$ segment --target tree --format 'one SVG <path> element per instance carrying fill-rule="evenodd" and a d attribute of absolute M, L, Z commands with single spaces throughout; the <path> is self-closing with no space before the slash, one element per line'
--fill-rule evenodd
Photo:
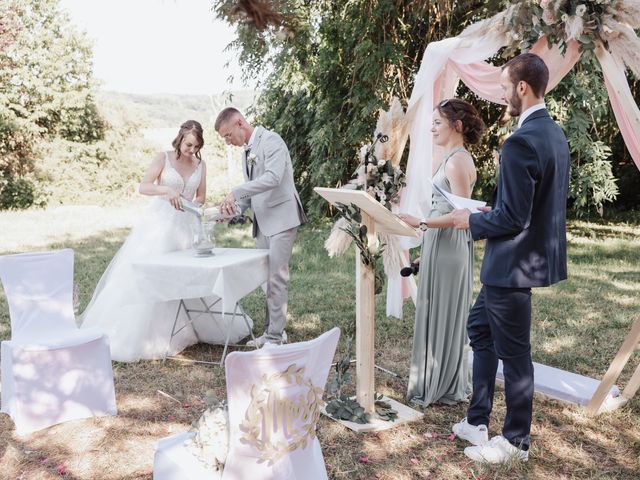
<path fill-rule="evenodd" d="M 237 50 L 247 77 L 259 77 L 268 72 L 255 115 L 262 124 L 278 131 L 288 143 L 294 161 L 295 177 L 307 209 L 318 216 L 326 206 L 313 195 L 312 188 L 317 185 L 332 186 L 346 182 L 356 165 L 358 147 L 370 140 L 378 109 L 389 105 L 392 96 L 398 96 L 406 106 L 422 56 L 428 43 L 457 35 L 468 25 L 499 13 L 511 2 L 505 1 L 466 1 L 444 0 L 429 2 L 414 0 L 283 0 L 277 2 L 263 0 L 220 0 L 215 3 L 215 14 L 236 26 L 237 40 L 229 46 Z M 616 198 L 617 188 L 613 171 L 633 176 L 638 172 L 616 168 L 616 162 L 629 162 L 617 132 L 617 124 L 609 107 L 603 82 L 589 55 L 585 55 L 582 61 L 548 97 L 551 112 L 567 132 L 572 154 L 571 207 L 580 215 L 595 210 L 602 213 L 604 204 Z M 489 199 L 495 179 L 494 151 L 499 148 L 499 139 L 509 131 L 503 119 L 504 108 L 477 99 L 462 83 L 457 93 L 477 106 L 489 128 L 483 144 L 474 152 L 480 175 L 478 186 L 481 196 Z M 500 53 L 509 54 L 514 49 L 506 49 Z"/>
<path fill-rule="evenodd" d="M 14 40 L 17 28 L 14 12 L 9 8 L 10 4 L 4 3 L 0 5 L 0 51 L 2 51 L 10 45 Z M 4 66 L 1 63 L 0 67 Z"/>
<path fill-rule="evenodd" d="M 90 45 L 86 38 L 74 30 L 67 15 L 60 10 L 57 0 L 8 0 L 2 8 L 12 13 L 12 38 L 0 52 L 0 142 L 0 208 L 23 208 L 39 202 L 39 193 L 36 187 L 38 157 L 43 140 L 59 137 L 82 142 L 93 142 L 103 137 L 105 126 L 96 109 L 92 93 L 93 83 Z"/>
<path fill-rule="evenodd" d="M 378 108 L 387 107 L 394 94 L 406 104 L 425 46 L 431 41 L 459 33 L 464 26 L 499 9 L 499 1 L 449 1 L 427 2 L 416 0 L 320 0 L 316 1 L 294 0 L 279 2 L 281 18 L 259 30 L 251 19 L 250 12 L 238 10 L 238 2 L 228 1 L 217 2 L 216 14 L 237 26 L 238 39 L 231 47 L 237 49 L 247 76 L 255 76 L 266 69 L 271 71 L 264 84 L 260 104 L 256 113 L 262 123 L 278 131 L 286 140 L 294 158 L 296 180 L 307 209 L 313 214 L 321 214 L 325 202 L 318 202 L 311 189 L 317 185 L 337 185 L 348 180 L 356 165 L 359 146 L 368 141 L 372 134 Z"/>

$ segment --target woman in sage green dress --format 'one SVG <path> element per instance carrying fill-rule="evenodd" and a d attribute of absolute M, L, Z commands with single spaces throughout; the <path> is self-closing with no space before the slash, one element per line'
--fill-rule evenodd
<path fill-rule="evenodd" d="M 400 219 L 423 231 L 412 355 L 407 396 L 408 400 L 424 406 L 437 402 L 450 404 L 465 401 L 470 393 L 471 388 L 466 353 L 467 339 L 466 322 L 471 303 L 473 275 L 473 243 L 468 230 L 455 229 L 449 214 L 453 209 L 441 194 L 433 192 L 431 210 L 426 218 L 421 219 L 405 214 L 399 214 Z M 457 99 L 449 99 L 441 102 L 434 111 L 432 130 L 434 143 L 447 153 L 441 158 L 434 158 L 432 182 L 443 190 L 463 197 L 470 198 L 476 179 L 476 171 L 473 159 L 464 145 L 479 143 L 485 127 L 476 109 L 470 103 Z"/>

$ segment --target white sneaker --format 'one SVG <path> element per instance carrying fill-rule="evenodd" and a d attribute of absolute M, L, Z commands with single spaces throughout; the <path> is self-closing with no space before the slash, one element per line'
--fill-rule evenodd
<path fill-rule="evenodd" d="M 483 445 L 470 447 L 465 448 L 464 452 L 466 456 L 476 461 L 492 463 L 492 464 L 505 463 L 513 460 L 520 461 L 527 461 L 529 452 L 521 449 L 513 445 L 502 435 L 498 435 L 493 437 L 490 441 Z"/>
<path fill-rule="evenodd" d="M 460 438 L 468 441 L 474 445 L 482 445 L 488 442 L 488 430 L 486 425 L 473 426 L 468 423 L 466 416 L 462 421 L 453 425 L 452 430 L 455 435 Z"/>
<path fill-rule="evenodd" d="M 260 337 L 256 337 L 254 341 L 254 339 L 247 341 L 245 345 L 249 347 L 258 348 L 262 348 L 267 342 L 274 345 L 278 345 L 287 343 L 287 336 L 286 331 L 282 331 L 282 341 L 278 342 L 267 337 L 266 333 L 263 333 Z"/>
<path fill-rule="evenodd" d="M 266 334 L 264 334 L 259 337 L 255 337 L 255 339 L 250 340 L 246 342 L 245 346 L 256 348 L 260 348 L 265 344 L 266 340 Z"/>

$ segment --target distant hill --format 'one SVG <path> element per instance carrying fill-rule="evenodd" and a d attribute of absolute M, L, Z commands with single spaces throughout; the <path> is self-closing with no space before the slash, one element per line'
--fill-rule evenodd
<path fill-rule="evenodd" d="M 187 119 L 194 119 L 204 124 L 212 124 L 219 111 L 224 107 L 232 105 L 238 108 L 244 112 L 253 105 L 258 95 L 255 90 L 241 90 L 222 95 L 187 95 L 165 94 L 134 94 L 106 91 L 100 91 L 98 95 L 100 100 L 109 102 L 110 101 L 126 106 L 130 113 L 141 119 L 148 128 L 175 128 Z"/>

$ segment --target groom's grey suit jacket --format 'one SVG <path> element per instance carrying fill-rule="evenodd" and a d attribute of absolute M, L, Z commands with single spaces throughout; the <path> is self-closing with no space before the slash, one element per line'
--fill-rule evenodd
<path fill-rule="evenodd" d="M 257 235 L 257 228 L 266 236 L 271 236 L 298 226 L 307 221 L 299 196 L 294 184 L 292 164 L 288 149 L 284 141 L 277 133 L 267 130 L 262 127 L 256 127 L 255 136 L 248 155 L 243 154 L 243 171 L 245 183 L 233 189 L 234 196 L 238 202 L 242 212 L 250 207 L 254 213 L 253 237 Z M 248 164 L 248 157 L 255 157 L 255 164 Z"/>

